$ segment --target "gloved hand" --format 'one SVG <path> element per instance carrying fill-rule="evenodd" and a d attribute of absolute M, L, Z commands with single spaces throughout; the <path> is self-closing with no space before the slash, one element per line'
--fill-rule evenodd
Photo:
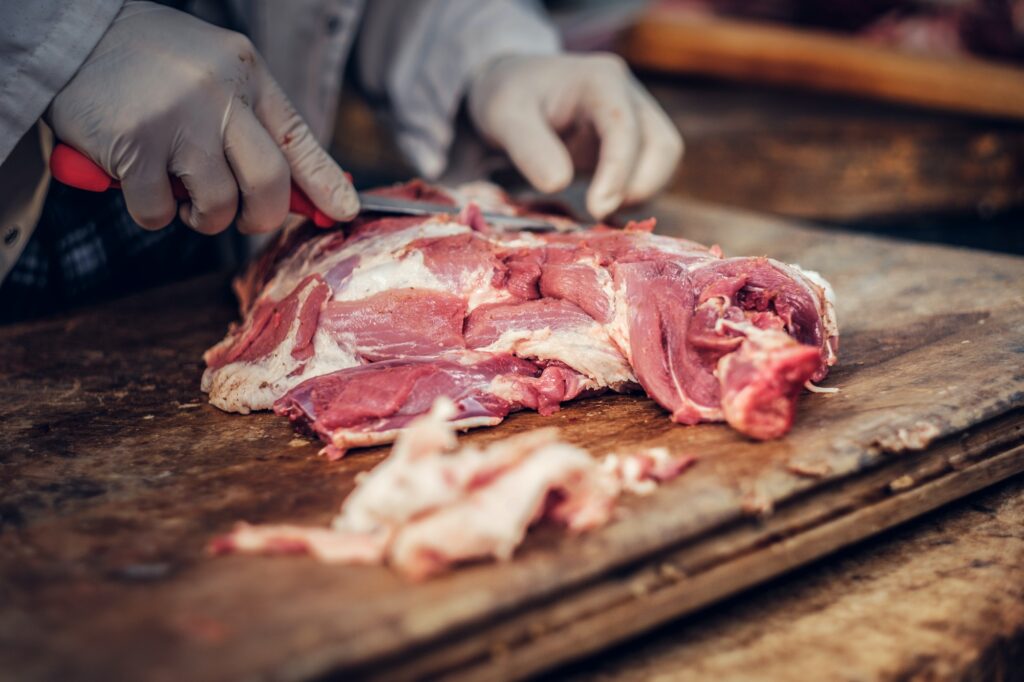
<path fill-rule="evenodd" d="M 82 151 L 121 183 L 127 207 L 134 220 L 150 230 L 167 226 L 177 210 L 168 175 L 180 176 L 192 200 L 179 208 L 182 221 L 201 233 L 212 234 L 224 230 L 236 215 L 239 229 L 250 234 L 278 229 L 287 217 L 291 177 L 323 212 L 338 220 L 350 219 L 359 209 L 356 193 L 336 163 L 326 153 L 270 75 L 248 38 L 202 22 L 184 13 L 149 2 L 128 2 L 82 67 L 52 102 L 46 117 L 57 138 Z"/>
<path fill-rule="evenodd" d="M 635 80 L 620 57 L 608 54 L 505 57 L 497 58 L 475 75 L 468 92 L 468 112 L 477 129 L 492 143 L 504 149 L 521 173 L 541 192 L 554 192 L 563 189 L 572 181 L 574 168 L 595 170 L 587 195 L 587 209 L 596 218 L 603 218 L 623 204 L 635 203 L 650 197 L 668 181 L 683 152 L 682 139 L 672 122 L 648 92 Z"/>

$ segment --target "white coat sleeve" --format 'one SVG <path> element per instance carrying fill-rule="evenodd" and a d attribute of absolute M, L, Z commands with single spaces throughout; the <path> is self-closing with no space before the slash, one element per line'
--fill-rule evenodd
<path fill-rule="evenodd" d="M 478 69 L 497 57 L 512 54 L 553 54 L 561 50 L 558 33 L 537 3 L 526 0 L 374 0 L 368 3 L 356 48 L 358 74 L 364 88 L 372 95 L 385 99 L 392 115 L 398 146 L 424 176 L 434 179 L 444 171 L 448 151 L 454 136 L 455 119 L 470 81 Z"/>
<path fill-rule="evenodd" d="M 6 0 L 0 3 L 0 163 L 7 159 L 18 142 L 42 115 L 52 99 L 69 81 L 109 27 L 123 4 L 122 0 Z"/>

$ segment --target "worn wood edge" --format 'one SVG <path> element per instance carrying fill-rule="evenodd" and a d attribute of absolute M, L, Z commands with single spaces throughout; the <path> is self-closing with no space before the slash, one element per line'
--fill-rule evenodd
<path fill-rule="evenodd" d="M 922 452 L 893 455 L 893 460 L 856 478 L 841 480 L 825 488 L 793 498 L 767 517 L 745 519 L 635 563 L 491 623 L 480 623 L 395 657 L 352 669 L 361 677 L 393 680 L 431 678 L 474 680 L 522 678 L 584 656 L 702 608 L 1016 474 L 1024 472 L 1024 411 L 1016 410 L 972 429 L 982 435 L 957 434 Z M 332 668 L 308 659 L 280 672 L 288 679 L 329 672 Z"/>
<path fill-rule="evenodd" d="M 702 17 L 657 7 L 637 22 L 622 38 L 618 51 L 635 66 L 676 73 L 698 73 L 746 81 L 755 75 L 762 82 L 824 90 L 978 114 L 1024 118 L 1024 76 L 1020 69 L 969 57 L 955 59 L 920 56 L 818 31 L 714 17 Z"/>

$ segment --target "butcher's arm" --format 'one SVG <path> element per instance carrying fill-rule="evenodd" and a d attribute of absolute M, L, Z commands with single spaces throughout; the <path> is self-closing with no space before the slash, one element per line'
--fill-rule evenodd
<path fill-rule="evenodd" d="M 375 0 L 367 5 L 356 49 L 358 71 L 362 85 L 373 95 L 387 99 L 393 118 L 398 145 L 423 175 L 434 179 L 444 170 L 448 149 L 453 139 L 455 118 L 474 75 L 486 65 L 501 55 L 554 55 L 561 51 L 559 35 L 536 3 L 525 0 Z"/>
<path fill-rule="evenodd" d="M 58 91 L 70 80 L 111 24 L 123 4 L 122 0 L 32 0 L 28 2 L 9 1 L 0 3 L 0 162 L 5 161 L 18 142 L 37 121 Z"/>

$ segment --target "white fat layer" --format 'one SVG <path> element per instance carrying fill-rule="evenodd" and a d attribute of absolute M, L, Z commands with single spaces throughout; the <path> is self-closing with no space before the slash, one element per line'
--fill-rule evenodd
<path fill-rule="evenodd" d="M 210 403 L 225 411 L 247 413 L 251 410 L 270 409 L 277 398 L 302 381 L 302 376 L 291 377 L 287 376 L 301 366 L 301 362 L 291 356 L 294 337 L 301 321 L 297 314 L 284 339 L 270 354 L 256 361 L 238 361 L 227 364 L 215 370 L 210 377 Z M 300 308 L 309 291 L 300 296 Z"/>
<path fill-rule="evenodd" d="M 491 282 L 493 274 L 488 267 L 462 273 L 459 283 L 454 287 L 438 278 L 426 265 L 422 251 L 406 251 L 408 244 L 417 239 L 452 236 L 469 232 L 469 227 L 438 218 L 418 226 L 356 244 L 330 257 L 333 263 L 358 253 L 361 260 L 339 292 L 335 292 L 334 299 L 343 301 L 358 300 L 390 290 L 411 288 L 449 293 L 467 298 L 467 312 L 481 305 L 511 300 L 512 296 L 506 289 L 494 287 Z M 317 264 L 317 271 L 325 271 L 324 265 Z"/>
<path fill-rule="evenodd" d="M 297 314 L 282 342 L 267 356 L 256 361 L 237 361 L 214 370 L 204 375 L 204 384 L 208 383 L 211 404 L 227 411 L 247 413 L 251 410 L 270 409 L 276 399 L 306 379 L 356 365 L 358 361 L 349 348 L 342 347 L 324 330 L 318 329 L 313 338 L 314 355 L 304 366 L 304 361 L 294 358 L 291 353 L 301 321 Z M 298 311 L 317 284 L 311 282 L 298 297 Z"/>
<path fill-rule="evenodd" d="M 606 331 L 609 337 L 629 364 L 633 365 L 630 340 L 630 307 L 627 301 L 625 283 L 615 284 L 613 280 L 609 280 L 609 282 L 605 287 L 609 295 L 609 299 L 612 303 L 612 319 L 606 327 Z"/>
<path fill-rule="evenodd" d="M 731 321 L 720 317 L 715 324 L 715 333 L 722 334 L 727 329 L 742 334 L 758 344 L 758 349 L 764 351 L 778 351 L 794 344 L 794 339 L 784 332 L 774 329 L 761 329 L 747 321 Z"/>
<path fill-rule="evenodd" d="M 629 365 L 609 338 L 607 333 L 601 325 L 595 323 L 591 325 L 564 329 L 507 330 L 495 342 L 480 350 L 493 353 L 511 353 L 521 357 L 542 360 L 558 360 L 590 379 L 587 388 L 603 388 L 636 381 Z"/>
<path fill-rule="evenodd" d="M 333 336 L 323 328 L 318 328 L 313 338 L 314 353 L 307 363 L 301 377 L 302 380 L 356 366 L 361 363 L 354 352 L 354 345 L 351 341 L 351 335 L 345 335 L 341 338 Z"/>
<path fill-rule="evenodd" d="M 390 255 L 373 259 L 369 262 L 361 262 L 341 290 L 335 294 L 334 300 L 345 301 L 358 300 L 387 291 L 405 288 L 411 288 L 442 291 L 445 285 L 425 266 L 422 252 L 413 251 L 400 258 Z"/>
<path fill-rule="evenodd" d="M 337 264 L 353 256 L 359 256 L 360 261 L 352 276 L 351 287 L 358 273 L 373 273 L 374 268 L 387 263 L 396 264 L 399 260 L 398 255 L 408 244 L 417 239 L 443 237 L 468 232 L 470 228 L 445 218 L 435 217 L 414 226 L 391 233 L 357 241 L 342 248 L 324 253 L 318 247 L 325 241 L 331 239 L 333 235 L 329 233 L 305 243 L 273 277 L 261 297 L 279 300 L 288 295 L 302 279 L 312 273 L 326 273 Z M 344 294 L 349 287 L 344 287 L 341 295 L 334 291 L 336 300 L 348 300 L 362 297 Z M 405 277 L 415 282 L 417 268 L 413 268 Z M 436 278 L 428 282 L 430 288 L 439 288 Z M 362 285 L 372 290 L 372 283 Z M 422 269 L 422 255 L 418 264 Z"/>
<path fill-rule="evenodd" d="M 493 273 L 490 268 L 483 268 L 463 273 L 459 288 L 461 295 L 467 299 L 467 314 L 481 305 L 511 301 L 514 297 L 507 289 L 494 287 L 492 283 Z"/>
<path fill-rule="evenodd" d="M 371 432 L 350 431 L 341 429 L 331 433 L 331 444 L 342 451 L 350 448 L 365 447 L 393 442 L 401 434 L 404 429 L 393 429 L 385 431 Z M 480 416 L 455 420 L 451 422 L 453 428 L 460 430 L 466 430 L 479 427 L 496 425 L 503 421 L 503 417 Z"/>

